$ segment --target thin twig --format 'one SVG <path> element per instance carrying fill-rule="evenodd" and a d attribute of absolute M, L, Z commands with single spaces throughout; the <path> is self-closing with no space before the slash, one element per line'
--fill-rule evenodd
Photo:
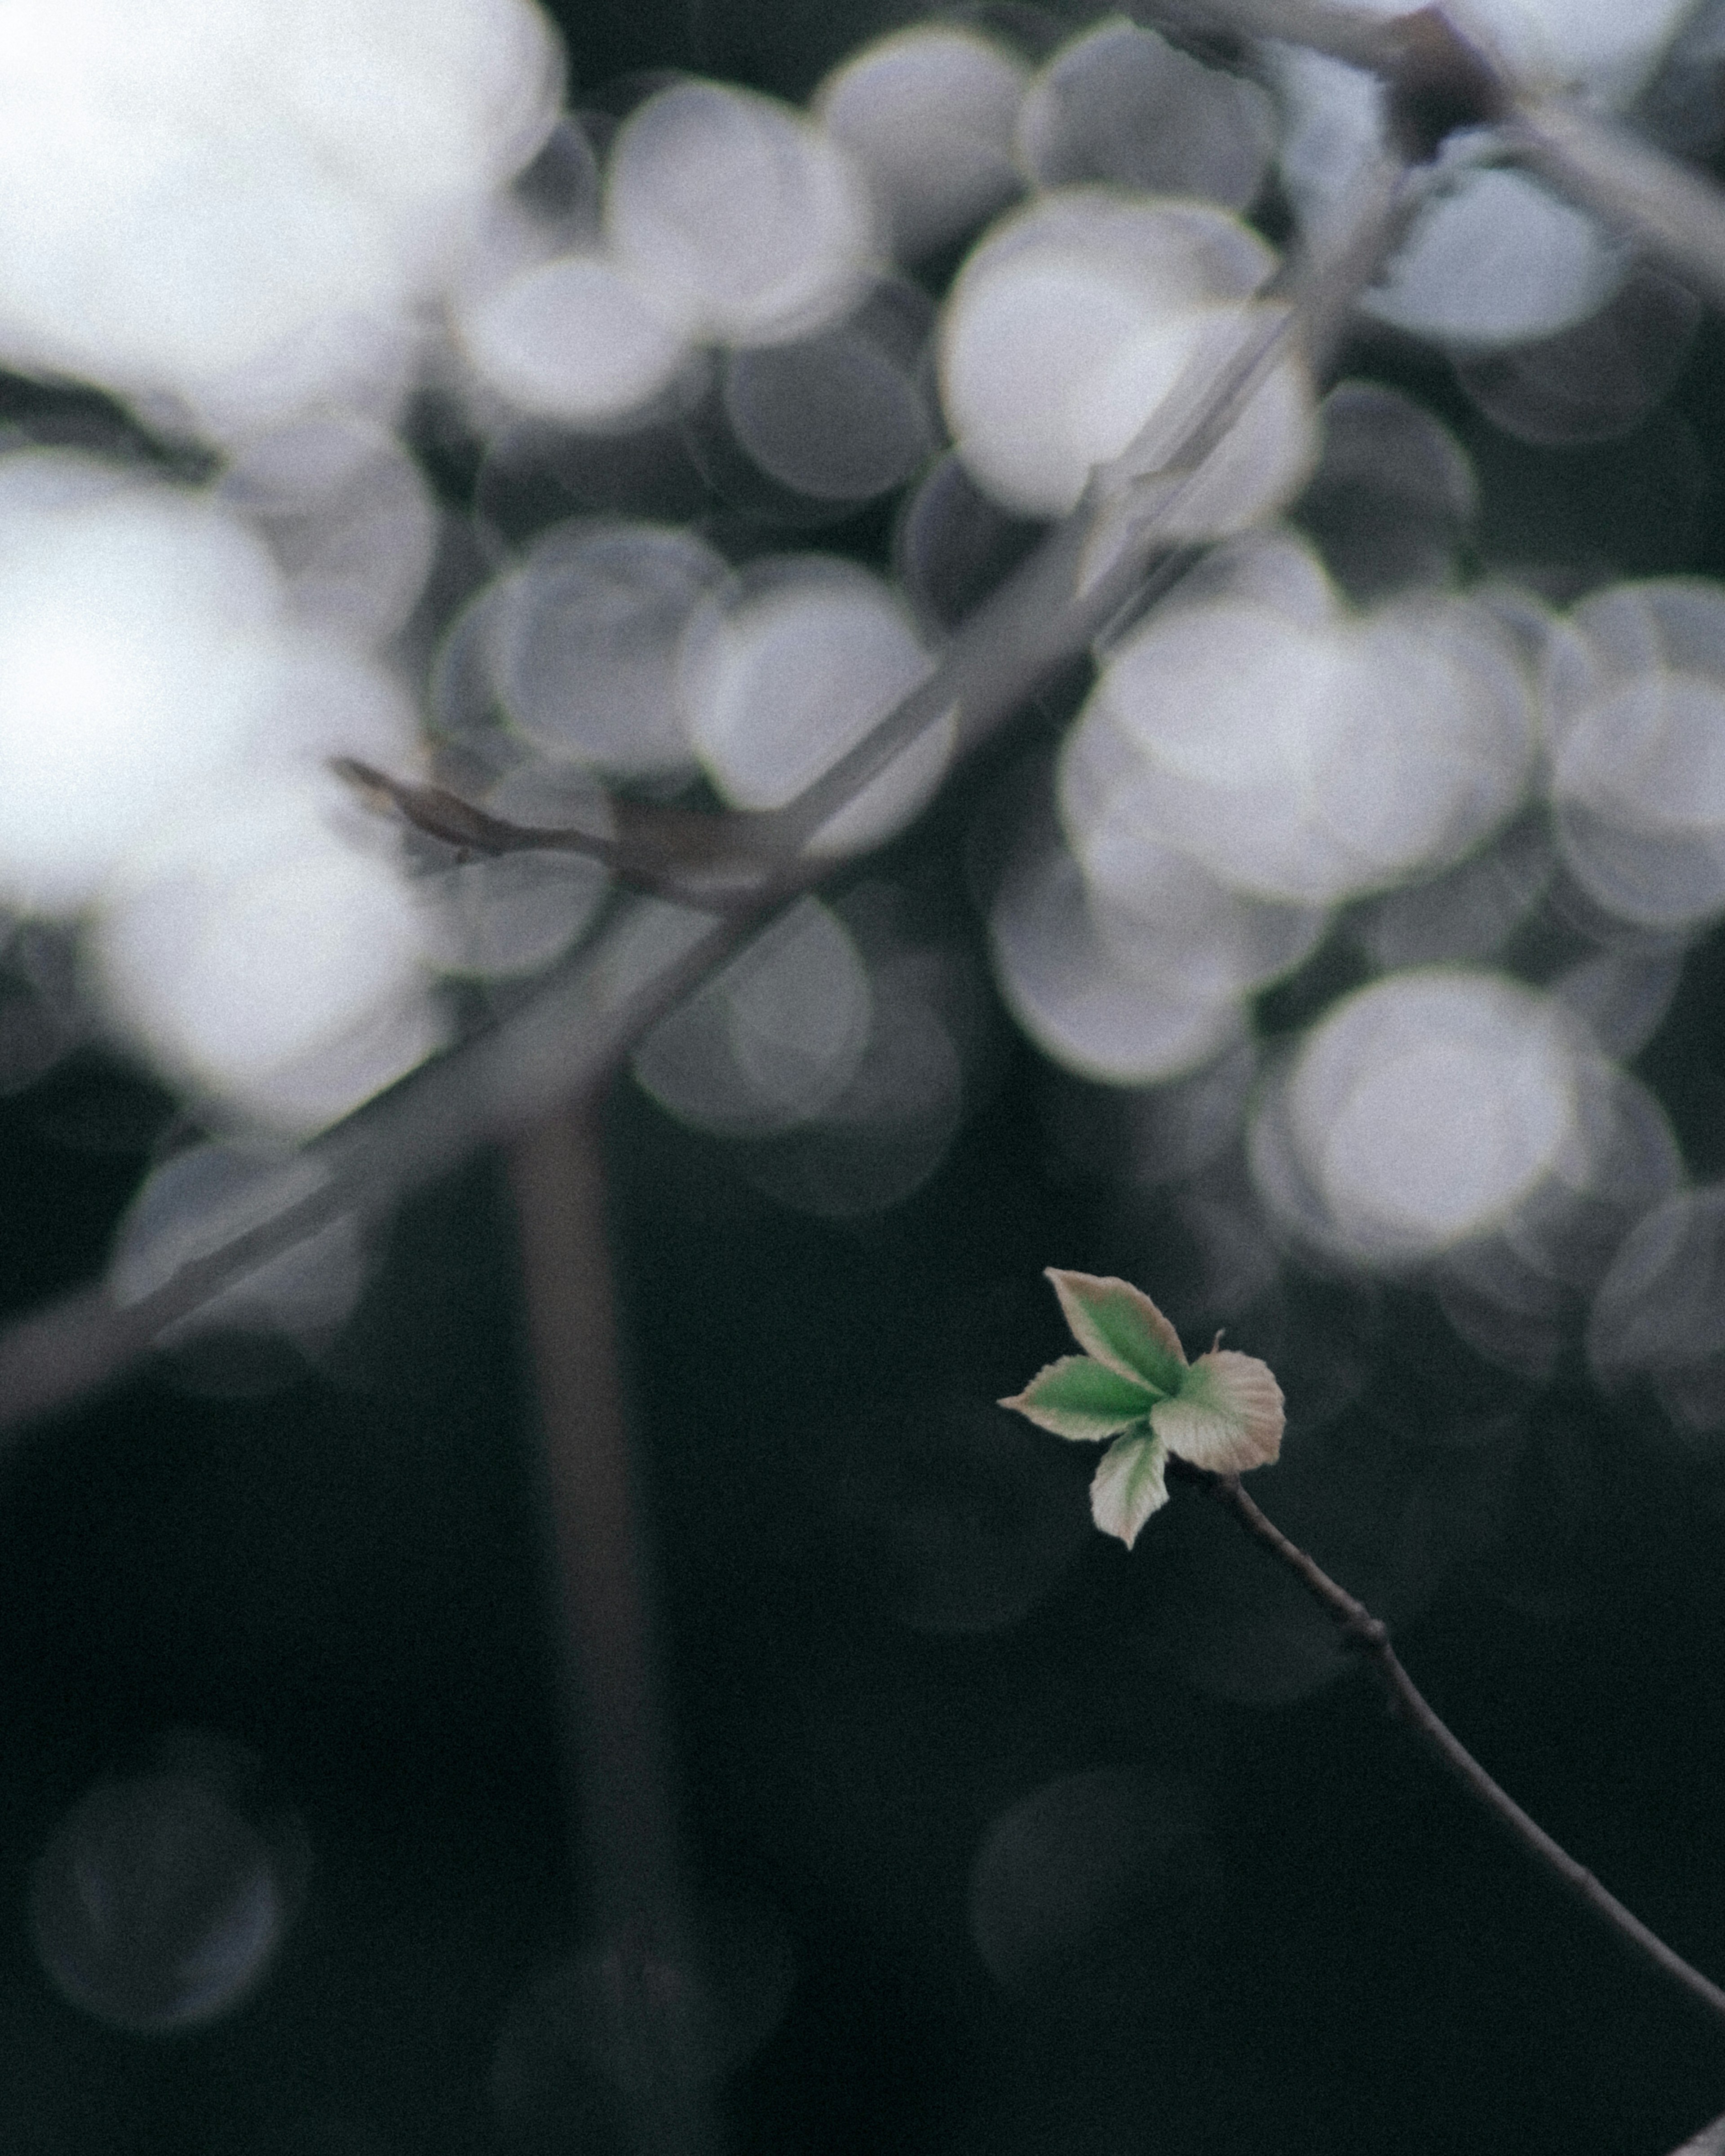
<path fill-rule="evenodd" d="M 522 1005 L 409 1075 L 306 1147 L 300 1157 L 326 1172 L 316 1188 L 239 1235 L 212 1235 L 202 1255 L 138 1301 L 121 1306 L 105 1286 L 83 1289 L 0 1330 L 0 1438 L 121 1378 L 161 1332 L 344 1213 L 368 1222 L 385 1219 L 404 1189 L 444 1171 L 475 1144 L 518 1134 L 563 1099 L 612 1072 L 658 1019 L 738 949 L 752 926 L 830 867 L 806 843 L 856 799 L 874 777 L 932 724 L 951 722 L 954 760 L 984 742 L 1139 593 L 1164 546 L 1158 509 L 1177 500 L 1194 475 L 1189 453 L 1242 387 L 1231 375 L 1194 418 L 1187 444 L 1170 459 L 1167 495 L 1132 521 L 1099 574 L 1095 560 L 1096 490 L 996 593 L 961 624 L 933 672 L 841 760 L 784 808 L 748 819 L 771 862 L 795 861 L 757 882 L 755 898 L 724 907 L 713 895 L 699 908 L 634 892 L 619 898 L 591 942 L 550 973 Z M 1318 343 L 1370 275 L 1413 198 L 1413 182 L 1386 167 L 1332 255 L 1307 267 L 1262 361 L 1312 335 Z M 759 858 L 742 860 L 742 872 L 762 876 Z"/>
<path fill-rule="evenodd" d="M 1250 42 L 1268 41 L 1303 47 L 1379 76 L 1407 120 L 1423 114 L 1428 121 L 1426 148 L 1435 140 L 1431 130 L 1497 116 L 1505 101 L 1504 85 L 1495 61 L 1455 18 L 1452 9 L 1438 4 L 1387 16 L 1328 0 L 1153 0 L 1153 16 L 1178 30 Z"/>
<path fill-rule="evenodd" d="M 1286 1567 L 1335 1620 L 1348 1641 L 1371 1661 L 1398 1712 L 1453 1776 L 1574 1898 L 1609 1927 L 1620 1942 L 1684 1990 L 1725 2029 L 1725 1992 L 1687 1963 L 1612 1895 L 1511 1799 L 1465 1748 L 1426 1702 L 1394 1652 L 1387 1626 L 1330 1577 L 1264 1514 L 1234 1475 L 1205 1478 L 1251 1534 Z"/>
<path fill-rule="evenodd" d="M 762 832 L 763 817 L 751 814 L 693 811 L 619 797 L 607 797 L 603 832 L 584 826 L 524 825 L 495 816 L 440 785 L 398 779 L 354 757 L 331 757 L 330 768 L 377 804 L 386 805 L 424 834 L 473 854 L 493 857 L 519 851 L 570 852 L 598 861 L 625 887 L 708 911 L 752 912 L 815 879 L 821 865 L 775 855 Z"/>
<path fill-rule="evenodd" d="M 342 1217 L 371 1226 L 388 1219 L 404 1191 L 454 1167 L 478 1142 L 517 1134 L 573 1091 L 599 1082 L 651 1024 L 742 946 L 753 925 L 746 916 L 714 916 L 642 896 L 624 900 L 583 952 L 550 973 L 521 1008 L 475 1031 L 456 1052 L 423 1065 L 305 1147 L 295 1158 L 299 1174 L 279 1207 L 239 1234 L 213 1225 L 201 1252 L 136 1299 L 121 1299 L 107 1281 L 87 1286 L 26 1314 L 0 1332 L 0 1440 L 121 1379 L 167 1329 L 190 1318 L 233 1286 Z"/>
<path fill-rule="evenodd" d="M 1715 311 L 1725 312 L 1725 192 L 1707 176 L 1666 156 L 1626 130 L 1567 100 L 1532 95 L 1518 99 L 1500 135 L 1506 151 L 1572 200 L 1630 239 Z"/>
<path fill-rule="evenodd" d="M 430 835 L 474 851 L 572 850 L 603 862 L 628 886 L 712 910 L 751 913 L 820 880 L 829 865 L 809 844 L 896 758 L 936 725 L 950 725 L 955 759 L 981 744 L 1052 675 L 1086 649 L 1126 606 L 1140 606 L 1190 567 L 1195 550 L 1168 544 L 1168 527 L 1204 476 L 1206 463 L 1269 375 L 1296 349 L 1314 377 L 1325 368 L 1353 302 L 1418 207 L 1423 179 L 1391 160 L 1361 181 L 1353 223 L 1333 253 L 1290 264 L 1268 289 L 1261 329 L 1209 382 L 1177 452 L 1150 474 L 1142 472 L 1136 443 L 1095 474 L 1080 507 L 967 619 L 929 675 L 790 802 L 773 811 L 707 815 L 612 798 L 608 829 L 521 826 L 495 817 L 443 788 L 398 780 L 350 757 L 331 760 L 336 772 Z"/>
<path fill-rule="evenodd" d="M 1414 148 L 1431 148 L 1443 131 L 1461 125 L 1490 125 L 1494 151 L 1525 167 L 1643 251 L 1714 308 L 1725 312 L 1725 192 L 1706 176 L 1578 101 L 1520 83 L 1463 7 L 1432 6 L 1388 18 L 1325 0 L 1156 0 L 1153 15 L 1172 27 L 1254 42 L 1269 40 L 1302 46 L 1378 75 L 1389 93 L 1391 132 Z"/>

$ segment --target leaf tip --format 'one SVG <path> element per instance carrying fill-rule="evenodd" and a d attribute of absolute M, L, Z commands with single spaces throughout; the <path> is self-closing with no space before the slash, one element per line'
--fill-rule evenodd
<path fill-rule="evenodd" d="M 1100 1276 L 1063 1268 L 1048 1267 L 1044 1273 L 1053 1286 L 1069 1328 L 1081 1348 L 1106 1368 L 1172 1394 L 1188 1364 L 1176 1330 L 1149 1296 L 1134 1285 L 1117 1276 Z"/>
<path fill-rule="evenodd" d="M 1091 1499 L 1092 1518 L 1098 1529 L 1122 1541 L 1131 1550 L 1147 1519 L 1168 1500 L 1163 1476 L 1168 1448 L 1153 1429 L 1122 1435 L 1109 1447 L 1091 1481 Z"/>

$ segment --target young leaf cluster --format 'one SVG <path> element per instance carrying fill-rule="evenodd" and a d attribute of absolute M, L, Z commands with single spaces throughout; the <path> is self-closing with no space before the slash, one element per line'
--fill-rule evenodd
<path fill-rule="evenodd" d="M 1168 1501 L 1164 1471 L 1170 1454 L 1207 1471 L 1233 1476 L 1277 1459 L 1284 1426 L 1284 1399 L 1275 1377 L 1264 1362 L 1217 1345 L 1189 1364 L 1173 1327 L 1145 1293 L 1122 1280 L 1050 1268 L 1046 1271 L 1081 1353 L 1045 1366 L 1019 1394 L 999 1402 L 1056 1435 L 1078 1441 L 1109 1442 L 1091 1487 L 1096 1526 L 1131 1547 L 1149 1517 Z"/>

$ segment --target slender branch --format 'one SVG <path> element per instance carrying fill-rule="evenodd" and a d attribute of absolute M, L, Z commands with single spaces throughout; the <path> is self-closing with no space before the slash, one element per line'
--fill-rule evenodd
<path fill-rule="evenodd" d="M 1499 1786 L 1431 1708 L 1394 1652 L 1387 1626 L 1330 1577 L 1265 1515 L 1234 1475 L 1205 1478 L 1250 1533 L 1294 1574 L 1335 1620 L 1348 1643 L 1370 1660 L 1394 1707 L 1450 1774 L 1575 1899 L 1607 1925 L 1622 1943 L 1686 1992 L 1725 2029 L 1725 1993 L 1676 1953 L 1572 1857 Z"/>
<path fill-rule="evenodd" d="M 701 2092 L 700 2009 L 654 1645 L 653 1605 L 621 1379 L 606 1219 L 600 1095 L 582 1095 L 532 1127 L 511 1150 L 511 1167 L 536 1391 L 562 1650 L 563 1748 L 575 1844 L 585 1850 L 589 1923 L 598 1947 L 598 1978 L 592 2001 L 637 2156 L 696 2156 L 712 2142 Z"/>
<path fill-rule="evenodd" d="M 1234 406 L 1246 386 L 1231 372 L 1194 414 L 1187 440 L 1160 476 L 1165 491 L 1120 520 L 1099 567 L 1096 526 L 1119 508 L 1120 490 L 1103 483 L 957 630 L 932 674 L 834 766 L 784 808 L 746 819 L 752 838 L 748 855 L 727 854 L 741 819 L 730 819 L 715 856 L 756 880 L 752 896 L 708 895 L 699 907 L 637 892 L 622 896 L 591 941 L 549 973 L 519 1009 L 483 1026 L 449 1055 L 415 1071 L 306 1147 L 300 1158 L 325 1173 L 316 1186 L 239 1236 L 213 1229 L 202 1255 L 137 1301 L 121 1306 L 104 1285 L 81 1290 L 0 1330 L 0 1439 L 122 1377 L 166 1327 L 193 1316 L 235 1281 L 293 1248 L 340 1214 L 382 1220 L 405 1188 L 443 1172 L 476 1143 L 518 1134 L 563 1099 L 612 1072 L 659 1018 L 737 950 L 753 926 L 831 865 L 803 849 L 906 747 L 935 723 L 952 724 L 955 760 L 996 733 L 1055 670 L 1079 654 L 1153 581 L 1178 573 L 1191 557 L 1167 552 L 1162 518 L 1196 476 L 1219 413 Z M 1298 286 L 1254 369 L 1306 339 L 1322 351 L 1354 294 L 1368 282 L 1417 193 L 1417 182 L 1388 167 L 1367 189 L 1333 254 L 1301 268 Z M 453 843 L 479 844 L 484 814 L 450 796 L 434 806 Z M 376 793 L 369 766 L 348 775 Z M 397 806 L 390 781 L 380 796 Z"/>
<path fill-rule="evenodd" d="M 1506 103 L 1505 85 L 1492 57 L 1455 20 L 1450 8 L 1437 4 L 1389 17 L 1330 0 L 1154 0 L 1150 13 L 1174 28 L 1251 42 L 1266 40 L 1301 46 L 1380 76 L 1406 122 L 1423 116 L 1428 147 L 1433 130 L 1497 116 Z"/>
<path fill-rule="evenodd" d="M 1708 177 L 1578 101 L 1522 84 L 1468 18 L 1465 6 L 1433 6 L 1388 18 L 1327 0 L 1155 0 L 1153 16 L 1174 28 L 1253 41 L 1266 39 L 1301 45 L 1377 74 L 1389 94 L 1391 131 L 1417 151 L 1455 126 L 1489 124 L 1497 131 L 1495 146 L 1645 251 L 1715 309 L 1725 312 L 1725 192 Z"/>
<path fill-rule="evenodd" d="M 567 1680 L 577 1697 L 568 1733 L 570 1799 L 583 1809 L 594 1876 L 588 1884 L 601 1929 L 632 1919 L 660 1931 L 673 1922 L 680 1891 L 621 1378 L 606 1223 L 597 1095 L 586 1095 L 542 1120 L 517 1141 L 509 1158 L 565 1636 L 572 1650 Z"/>
<path fill-rule="evenodd" d="M 819 880 L 827 865 L 808 844 L 906 748 L 939 722 L 953 725 L 955 757 L 982 744 L 1052 674 L 1099 638 L 1124 608 L 1142 608 L 1184 574 L 1199 550 L 1168 544 L 1167 528 L 1240 413 L 1272 371 L 1297 348 L 1314 377 L 1324 372 L 1355 300 L 1418 208 L 1428 176 L 1389 159 L 1361 181 L 1353 223 L 1332 253 L 1290 263 L 1267 290 L 1264 326 L 1209 384 L 1177 452 L 1150 474 L 1140 470 L 1136 443 L 1095 473 L 1077 511 L 967 619 L 930 675 L 792 800 L 774 811 L 702 814 L 610 797 L 608 829 L 521 826 L 490 815 L 444 788 L 398 780 L 350 757 L 331 760 L 336 773 L 429 834 L 472 851 L 572 850 L 603 862 L 626 886 L 715 911 L 750 913 Z"/>
<path fill-rule="evenodd" d="M 377 804 L 390 808 L 419 831 L 468 852 L 493 856 L 519 851 L 572 852 L 598 861 L 625 887 L 710 911 L 753 912 L 814 879 L 820 867 L 775 853 L 761 829 L 769 820 L 756 814 L 695 812 L 614 796 L 606 798 L 606 831 L 580 826 L 523 825 L 495 816 L 442 786 L 399 780 L 354 757 L 331 758 L 329 767 Z"/>
<path fill-rule="evenodd" d="M 1708 177 L 1660 152 L 1626 129 L 1560 99 L 1529 95 L 1518 100 L 1501 134 L 1508 153 L 1576 203 L 1634 241 L 1716 311 L 1725 311 L 1725 192 Z"/>
<path fill-rule="evenodd" d="M 295 1162 L 311 1173 L 295 1178 L 275 1210 L 240 1235 L 213 1221 L 202 1251 L 136 1300 L 121 1300 L 106 1281 L 85 1286 L 18 1318 L 0 1332 L 0 1440 L 121 1379 L 167 1328 L 190 1318 L 232 1286 L 345 1216 L 367 1225 L 386 1221 L 405 1189 L 452 1168 L 479 1142 L 516 1134 L 575 1090 L 599 1082 L 654 1022 L 742 946 L 753 925 L 747 916 L 714 916 L 644 896 L 623 901 L 584 950 L 547 976 L 520 1009 L 480 1028 L 454 1053 L 423 1065 L 305 1147 Z"/>

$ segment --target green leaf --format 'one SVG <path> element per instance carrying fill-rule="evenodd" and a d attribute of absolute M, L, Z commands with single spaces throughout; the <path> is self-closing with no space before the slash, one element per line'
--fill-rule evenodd
<path fill-rule="evenodd" d="M 1119 1537 L 1130 1549 L 1147 1520 L 1168 1501 L 1164 1476 L 1166 1448 L 1160 1437 L 1147 1430 L 1119 1436 L 1104 1455 L 1091 1483 L 1091 1509 L 1095 1525 L 1103 1532 Z"/>
<path fill-rule="evenodd" d="M 1237 1474 L 1273 1461 L 1278 1457 L 1284 1425 L 1284 1402 L 1280 1386 L 1267 1366 L 1258 1359 L 1234 1351 L 1215 1349 L 1204 1355 L 1187 1371 L 1178 1398 L 1158 1404 L 1151 1412 L 1151 1424 L 1171 1451 L 1193 1466 L 1216 1473 Z"/>
<path fill-rule="evenodd" d="M 1076 1440 L 1100 1441 L 1145 1419 L 1158 1397 L 1136 1379 L 1120 1375 L 1086 1357 L 1068 1357 L 1043 1368 L 1019 1395 L 999 1401 L 1000 1405 L 1023 1414 L 1034 1423 L 1055 1435 Z"/>
<path fill-rule="evenodd" d="M 1104 1367 L 1124 1377 L 1135 1378 L 1166 1396 L 1178 1394 L 1186 1370 L 1186 1359 L 1175 1329 L 1147 1295 L 1124 1280 L 1049 1268 L 1047 1272 L 1078 1345 Z"/>

